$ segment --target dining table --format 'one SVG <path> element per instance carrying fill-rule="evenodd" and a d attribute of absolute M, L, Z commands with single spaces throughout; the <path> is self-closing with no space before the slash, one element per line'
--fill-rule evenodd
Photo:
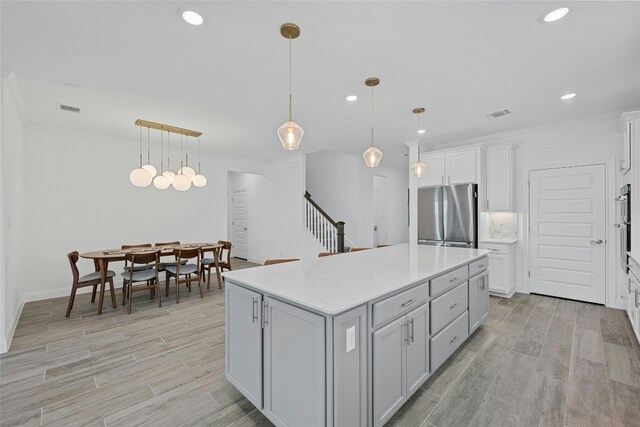
<path fill-rule="evenodd" d="M 93 260 L 101 274 L 101 282 L 98 306 L 98 315 L 102 314 L 108 267 L 110 262 L 125 261 L 127 253 L 140 253 L 160 250 L 160 257 L 174 255 L 174 249 L 192 249 L 199 248 L 203 250 L 212 250 L 214 254 L 214 261 L 218 283 L 221 284 L 221 274 L 219 264 L 220 253 L 223 245 L 218 243 L 184 243 L 186 244 L 154 246 L 150 248 L 139 248 L 123 250 L 124 249 L 107 249 L 97 250 L 81 253 L 79 257 Z M 111 290 L 113 309 L 117 308 L 115 297 L 113 289 Z"/>

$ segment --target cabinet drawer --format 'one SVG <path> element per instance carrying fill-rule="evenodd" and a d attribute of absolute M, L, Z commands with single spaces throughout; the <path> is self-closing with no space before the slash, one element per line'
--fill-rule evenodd
<path fill-rule="evenodd" d="M 435 296 L 453 287 L 468 278 L 468 266 L 466 265 L 453 271 L 438 277 L 431 280 L 431 296 Z"/>
<path fill-rule="evenodd" d="M 467 311 L 468 305 L 468 282 L 464 283 L 449 291 L 437 298 L 431 301 L 430 312 L 431 310 L 431 334 L 433 335 L 438 332 L 453 320 L 460 316 L 463 312 Z"/>
<path fill-rule="evenodd" d="M 431 356 L 430 360 L 431 366 L 431 374 L 433 374 L 437 369 L 464 341 L 468 335 L 468 312 L 466 312 L 430 340 L 430 350 Z"/>
<path fill-rule="evenodd" d="M 469 277 L 472 277 L 486 270 L 488 266 L 488 260 L 486 257 L 469 264 Z"/>
<path fill-rule="evenodd" d="M 429 295 L 428 283 L 424 283 L 394 296 L 373 304 L 373 327 L 376 327 L 418 306 L 427 300 Z"/>

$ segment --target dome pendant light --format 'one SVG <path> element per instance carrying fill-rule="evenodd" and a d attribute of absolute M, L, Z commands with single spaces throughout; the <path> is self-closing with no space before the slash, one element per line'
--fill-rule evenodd
<path fill-rule="evenodd" d="M 183 163 L 182 158 L 183 150 L 183 146 L 182 135 L 181 138 L 181 167 L 178 172 L 178 174 L 174 177 L 173 182 L 173 186 L 176 190 L 181 191 L 188 191 L 191 186 L 192 182 L 190 178 L 186 175 L 182 173 L 183 169 Z"/>
<path fill-rule="evenodd" d="M 161 132 L 161 165 L 160 174 L 155 177 L 153 181 L 154 186 L 158 189 L 164 190 L 168 188 L 170 184 L 169 180 L 164 174 L 164 164 L 163 141 L 163 132 Z"/>
<path fill-rule="evenodd" d="M 419 178 L 423 176 L 425 172 L 426 168 L 426 164 L 421 161 L 420 154 L 420 142 L 418 138 L 418 160 L 410 167 L 415 176 Z M 413 109 L 413 113 L 418 116 L 418 128 L 417 133 L 420 134 L 424 133 L 424 131 L 420 125 L 420 116 L 426 109 L 422 107 L 418 107 Z"/>
<path fill-rule="evenodd" d="M 367 166 L 373 168 L 378 166 L 381 160 L 383 153 L 379 149 L 375 147 L 374 142 L 374 87 L 378 85 L 380 82 L 379 78 L 375 77 L 370 77 L 365 81 L 365 85 L 371 88 L 372 97 L 371 98 L 371 145 L 363 154 L 364 160 Z"/>
<path fill-rule="evenodd" d="M 170 133 L 171 132 L 167 131 L 167 147 L 168 151 L 167 162 L 167 170 L 163 172 L 162 171 L 162 175 L 166 177 L 168 180 L 170 185 L 173 184 L 173 180 L 175 176 L 175 173 L 171 171 L 170 158 Z"/>
<path fill-rule="evenodd" d="M 142 163 L 142 128 L 140 128 L 140 136 L 139 140 L 140 144 L 139 151 L 139 168 L 134 169 L 130 174 L 129 178 L 131 183 L 135 186 L 140 187 L 146 187 L 150 185 L 153 178 L 147 170 L 143 168 Z"/>
<path fill-rule="evenodd" d="M 289 118 L 277 131 L 278 136 L 284 149 L 289 150 L 295 150 L 299 148 L 304 131 L 299 125 L 292 120 L 292 58 L 291 60 L 292 39 L 297 38 L 300 34 L 300 29 L 297 25 L 290 23 L 286 23 L 281 26 L 280 32 L 282 36 L 289 40 Z"/>
<path fill-rule="evenodd" d="M 143 165 L 142 168 L 148 171 L 152 178 L 156 176 L 157 172 L 156 168 L 151 164 L 150 159 L 150 128 L 147 128 L 147 150 L 148 148 L 147 157 L 147 164 Z"/>
<path fill-rule="evenodd" d="M 198 174 L 193 177 L 192 180 L 194 186 L 199 187 L 203 187 L 207 184 L 207 180 L 205 176 L 201 174 L 200 158 L 201 146 L 200 137 L 198 137 Z"/>

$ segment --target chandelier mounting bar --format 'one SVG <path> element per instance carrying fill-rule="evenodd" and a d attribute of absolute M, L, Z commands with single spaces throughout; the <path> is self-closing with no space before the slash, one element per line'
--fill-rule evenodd
<path fill-rule="evenodd" d="M 142 127 L 157 129 L 163 131 L 194 137 L 198 137 L 202 135 L 202 132 L 187 129 L 159 123 L 149 121 L 141 119 L 136 119 L 135 125 Z"/>

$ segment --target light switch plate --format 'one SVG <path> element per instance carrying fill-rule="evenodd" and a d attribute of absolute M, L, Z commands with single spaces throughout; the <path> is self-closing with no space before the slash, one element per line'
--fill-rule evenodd
<path fill-rule="evenodd" d="M 346 330 L 346 353 L 348 353 L 352 351 L 356 348 L 356 337 L 355 326 L 353 326 L 347 329 Z"/>

